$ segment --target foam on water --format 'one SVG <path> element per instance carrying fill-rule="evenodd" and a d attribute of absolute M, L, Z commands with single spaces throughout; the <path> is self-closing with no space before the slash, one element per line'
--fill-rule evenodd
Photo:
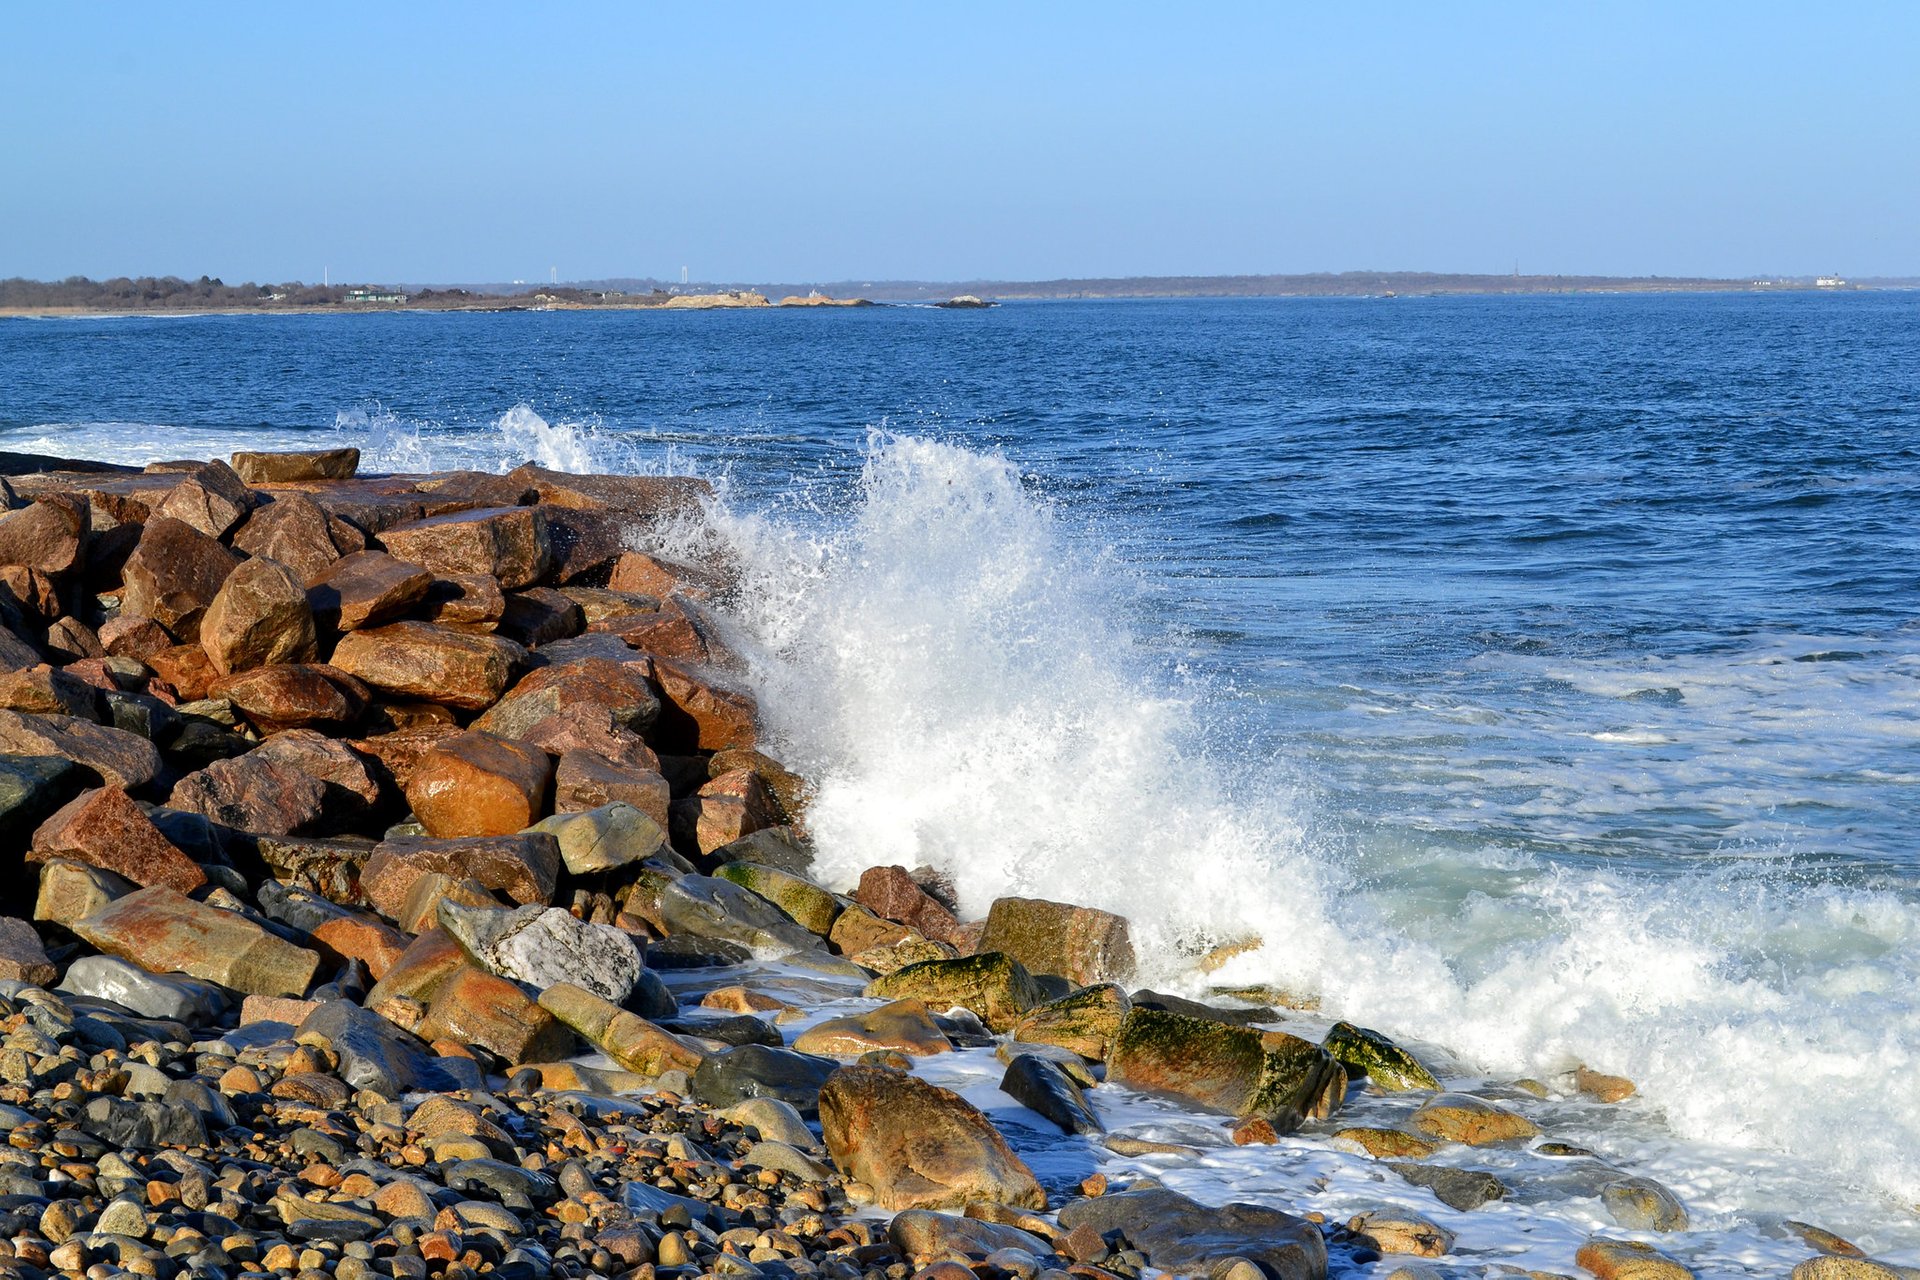
<path fill-rule="evenodd" d="M 1906 1086 L 1920 1065 L 1920 928 L 1911 898 L 1894 891 L 1798 880 L 1790 869 L 1722 867 L 1659 874 L 1563 865 L 1512 850 L 1373 846 L 1371 832 L 1337 830 L 1284 761 L 1239 758 L 1213 740 L 1209 693 L 1153 657 L 1122 625 L 1131 590 L 1125 575 L 1080 548 L 1005 459 L 925 439 L 874 437 L 855 508 L 828 522 L 715 512 L 715 524 L 747 570 L 743 623 L 775 748 L 818 786 L 810 814 L 823 876 L 844 886 L 872 863 L 932 864 L 950 875 L 970 913 L 1002 894 L 1033 894 L 1105 907 L 1132 917 L 1150 980 L 1201 986 L 1192 958 L 1212 945 L 1258 937 L 1266 945 L 1228 961 L 1211 980 L 1318 994 L 1326 1012 L 1454 1052 L 1459 1073 L 1555 1073 L 1583 1062 L 1639 1081 L 1645 1099 L 1622 1113 L 1590 1108 L 1592 1125 L 1634 1124 L 1653 1168 L 1738 1222 L 1823 1213 L 1876 1247 L 1920 1258 L 1920 1232 L 1908 1207 L 1920 1199 L 1920 1093 Z"/>

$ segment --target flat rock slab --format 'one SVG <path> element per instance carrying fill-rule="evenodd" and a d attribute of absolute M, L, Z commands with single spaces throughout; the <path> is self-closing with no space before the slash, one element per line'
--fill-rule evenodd
<path fill-rule="evenodd" d="M 0 752 L 18 756 L 62 757 L 99 776 L 103 782 L 134 792 L 157 778 L 163 765 L 160 754 L 152 743 L 131 732 L 63 715 L 26 715 L 0 709 Z"/>
<path fill-rule="evenodd" d="M 315 952 L 296 947 L 237 914 L 195 902 L 171 889 L 152 886 L 122 897 L 73 925 L 74 932 L 98 949 L 130 961 L 154 973 L 182 972 L 247 994 L 304 996 L 320 960 Z"/>
<path fill-rule="evenodd" d="M 60 809 L 34 832 L 29 860 L 41 862 L 56 858 L 72 860 L 115 873 L 141 886 L 162 885 L 187 894 L 206 883 L 205 872 L 160 832 L 143 809 L 119 787 L 107 787 L 84 793 Z"/>
<path fill-rule="evenodd" d="M 533 584 L 546 572 L 551 557 L 544 515 L 533 507 L 513 506 L 471 510 L 436 516 L 388 528 L 378 536 L 390 555 L 440 574 L 486 573 L 510 590 Z"/>
<path fill-rule="evenodd" d="M 419 566 L 406 563 L 382 552 L 364 550 L 343 555 L 309 579 L 309 602 L 318 625 L 347 632 L 379 626 L 407 612 L 426 597 L 433 584 L 433 575 Z"/>
<path fill-rule="evenodd" d="M 231 468 L 245 483 L 256 486 L 288 482 L 349 479 L 356 474 L 362 453 L 356 446 L 330 450 L 259 452 L 242 450 L 231 455 Z"/>
<path fill-rule="evenodd" d="M 342 639 L 332 656 L 332 664 L 375 689 L 393 697 L 443 704 L 460 710 L 479 711 L 491 706 L 506 690 L 515 671 L 526 664 L 526 650 L 514 642 L 495 635 L 463 633 L 425 622 L 399 622 L 369 630 L 352 631 Z"/>

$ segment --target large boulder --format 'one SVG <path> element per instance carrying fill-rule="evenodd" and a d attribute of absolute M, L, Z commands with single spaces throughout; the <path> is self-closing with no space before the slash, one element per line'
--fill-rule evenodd
<path fill-rule="evenodd" d="M 797 1051 L 837 1057 L 856 1057 L 872 1051 L 894 1051 L 910 1056 L 924 1056 L 951 1051 L 952 1043 L 936 1024 L 924 1003 L 915 999 L 903 999 L 873 1009 L 820 1022 L 799 1035 L 792 1045 Z"/>
<path fill-rule="evenodd" d="M 737 769 L 707 782 L 692 796 L 677 802 L 671 808 L 672 826 L 676 837 L 683 845 L 691 844 L 707 855 L 757 831 L 779 825 L 783 816 L 771 791 L 758 775 L 747 769 Z"/>
<path fill-rule="evenodd" d="M 597 874 L 645 860 L 660 853 L 666 844 L 666 833 L 655 819 L 630 804 L 614 802 L 584 811 L 558 813 L 534 825 L 531 829 L 554 835 L 569 873 L 578 876 Z"/>
<path fill-rule="evenodd" d="M 63 807 L 34 832 L 29 860 L 37 862 L 63 858 L 112 872 L 141 886 L 161 885 L 187 893 L 206 883 L 204 871 L 161 833 L 143 809 L 120 788 L 111 786 L 84 793 Z"/>
<path fill-rule="evenodd" d="M 520 645 L 495 635 L 465 633 L 422 622 L 400 622 L 373 629 L 352 631 L 342 638 L 332 657 L 332 664 L 388 696 L 436 703 L 474 712 L 491 706 L 507 688 L 515 670 L 526 662 L 526 652 Z"/>
<path fill-rule="evenodd" d="M 231 454 L 231 465 L 236 474 L 249 485 L 266 485 L 308 481 L 349 479 L 355 476 L 362 452 L 356 447 L 349 446 L 336 449 L 268 452 L 242 451 Z"/>
<path fill-rule="evenodd" d="M 1058 1126 L 1066 1134 L 1096 1134 L 1104 1131 L 1104 1126 L 1088 1103 L 1081 1086 L 1060 1064 L 1034 1053 L 1019 1053 L 1012 1056 L 1000 1085 L 1000 1091 Z"/>
<path fill-rule="evenodd" d="M 556 840 L 544 833 L 524 833 L 507 836 L 442 840 L 424 837 L 393 837 L 380 843 L 366 862 L 359 881 L 368 903 L 390 919 L 399 919 L 407 898 L 419 878 L 431 874 L 474 880 L 487 889 L 503 892 L 520 904 L 551 903 L 561 860 Z"/>
<path fill-rule="evenodd" d="M 1439 1082 L 1413 1055 L 1380 1033 L 1344 1021 L 1334 1025 L 1323 1039 L 1323 1047 L 1346 1067 L 1350 1076 L 1365 1076 L 1385 1091 L 1440 1090 Z"/>
<path fill-rule="evenodd" d="M 209 696 L 229 700 L 251 723 L 266 733 L 318 725 L 334 727 L 347 725 L 358 719 L 366 708 L 367 687 L 338 669 L 321 664 L 292 663 L 256 668 L 220 678 L 210 686 Z"/>
<path fill-rule="evenodd" d="M 746 861 L 725 862 L 715 870 L 716 876 L 733 882 L 772 902 L 804 928 L 821 937 L 828 936 L 843 908 L 836 896 L 807 879 L 780 869 Z"/>
<path fill-rule="evenodd" d="M 650 1079 L 670 1070 L 697 1072 L 708 1054 L 686 1040 L 622 1008 L 599 994 L 575 983 L 559 982 L 547 985 L 539 997 L 540 1004 L 568 1027 L 627 1069 Z"/>
<path fill-rule="evenodd" d="M 131 791 L 139 790 L 160 775 L 162 759 L 153 743 L 134 733 L 74 717 L 59 715 L 27 715 L 0 709 L 0 752 L 11 756 L 53 757 L 76 764 L 85 772 L 97 776 L 102 783 Z"/>
<path fill-rule="evenodd" d="M 438 922 L 476 964 L 495 974 L 540 990 L 566 981 L 616 1004 L 624 1002 L 639 982 L 644 968 L 641 953 L 629 934 L 613 927 L 584 922 L 562 908 L 530 905 L 509 911 L 468 907 L 443 899 L 437 909 Z"/>
<path fill-rule="evenodd" d="M 68 574 L 84 568 L 91 531 L 91 506 L 83 497 L 55 492 L 40 495 L 25 507 L 0 514 L 0 564 L 19 565 L 46 575 Z"/>
<path fill-rule="evenodd" d="M 154 973 L 180 972 L 253 995 L 304 996 L 320 960 L 315 952 L 294 946 L 240 915 L 196 902 L 171 889 L 157 886 L 136 890 L 72 925 L 75 933 L 99 950 L 126 959 Z"/>
<path fill-rule="evenodd" d="M 425 598 L 435 579 L 429 571 L 376 551 L 357 551 L 341 557 L 310 578 L 309 603 L 318 622 L 329 629 L 350 632 L 381 625 L 405 613 Z"/>
<path fill-rule="evenodd" d="M 957 1094 L 901 1072 L 857 1065 L 835 1071 L 820 1092 L 819 1107 L 825 1145 L 839 1170 L 872 1188 L 875 1205 L 886 1210 L 959 1208 L 978 1201 L 1040 1210 L 1046 1206 L 1045 1191 L 985 1115 Z"/>
<path fill-rule="evenodd" d="M 441 981 L 417 1033 L 428 1042 L 444 1040 L 482 1047 L 513 1064 L 554 1060 L 568 1055 L 573 1037 L 566 1027 L 513 982 L 472 967 L 460 967 Z"/>
<path fill-rule="evenodd" d="M 960 923 L 950 910 L 923 889 L 906 868 L 897 865 L 871 867 L 864 871 L 851 897 L 880 917 L 911 927 L 927 938 L 953 943 Z"/>
<path fill-rule="evenodd" d="M 1476 1146 L 1527 1139 L 1541 1134 L 1540 1127 L 1522 1115 L 1472 1095 L 1444 1093 L 1431 1099 L 1412 1114 L 1407 1123 L 1417 1132 L 1446 1141 Z"/>
<path fill-rule="evenodd" d="M 1694 1273 L 1680 1262 L 1642 1242 L 1612 1240 L 1596 1237 L 1587 1241 L 1575 1254 L 1575 1264 L 1603 1280 L 1694 1280 Z M 1811 1280 L 1810 1276 L 1801 1276 L 1796 1268 L 1796 1280 Z"/>
<path fill-rule="evenodd" d="M 625 803 L 645 813 L 664 834 L 668 826 L 671 786 L 657 769 L 616 762 L 595 751 L 576 748 L 560 753 L 554 772 L 553 807 L 557 815 L 589 810 L 614 803 Z"/>
<path fill-rule="evenodd" d="M 1091 1061 L 1105 1061 L 1112 1041 L 1131 1009 L 1131 1002 L 1123 989 L 1113 983 L 1085 987 L 1066 996 L 1031 1010 L 1017 1021 L 1011 1031 L 1013 1041 L 1051 1045 L 1067 1049 Z"/>
<path fill-rule="evenodd" d="M 236 567 L 227 577 L 203 614 L 199 638 L 217 672 L 224 675 L 272 664 L 310 661 L 317 655 L 314 619 L 303 583 L 290 568 L 274 560 L 258 556 Z"/>
<path fill-rule="evenodd" d="M 977 949 L 1007 953 L 1033 972 L 1058 974 L 1078 984 L 1128 980 L 1134 975 L 1135 959 L 1126 918 L 1096 909 L 1038 899 L 1010 897 L 994 901 Z"/>
<path fill-rule="evenodd" d="M 771 902 L 726 880 L 690 874 L 674 880 L 663 887 L 657 909 L 659 918 L 670 933 L 736 943 L 767 959 L 818 948 L 819 940 Z"/>
<path fill-rule="evenodd" d="M 1136 1006 L 1121 1023 L 1109 1049 L 1108 1080 L 1147 1092 L 1178 1097 L 1229 1115 L 1264 1118 L 1283 1131 L 1297 1127 L 1305 1118 L 1326 1118 L 1342 1103 L 1346 1085 L 1345 1071 L 1319 1046 L 1282 1032 L 1268 1032 Z"/>
<path fill-rule="evenodd" d="M 328 793 L 326 785 L 295 762 L 276 759 L 256 749 L 244 755 L 217 761 L 180 779 L 169 796 L 168 807 L 201 815 L 214 823 L 253 834 L 283 836 L 315 824 L 322 817 Z"/>
<path fill-rule="evenodd" d="M 534 507 L 515 506 L 470 510 L 436 516 L 388 528 L 378 536 L 390 555 L 440 574 L 479 572 L 489 574 L 510 590 L 534 584 L 546 573 L 551 556 L 544 514 Z"/>
<path fill-rule="evenodd" d="M 1235 1257 L 1252 1263 L 1273 1280 L 1324 1280 L 1327 1268 L 1326 1248 L 1318 1226 L 1311 1222 L 1273 1208 L 1237 1203 L 1212 1208 L 1165 1188 L 1155 1187 L 1072 1201 L 1059 1211 L 1059 1225 L 1067 1231 L 1086 1230 L 1100 1238 L 1117 1231 L 1158 1270 L 1175 1275 L 1213 1274 L 1217 1265 Z"/>
<path fill-rule="evenodd" d="M 441 739 L 420 757 L 405 787 L 408 803 L 429 834 L 441 838 L 506 835 L 530 827 L 545 814 L 553 760 L 540 748 L 485 732 L 469 731 Z"/>
<path fill-rule="evenodd" d="M 478 720 L 474 727 L 512 737 L 524 737 L 537 723 L 575 707 L 597 707 L 608 711 L 614 723 L 635 732 L 645 732 L 659 716 L 661 704 L 649 678 L 649 664 L 589 657 L 532 670 Z"/>
<path fill-rule="evenodd" d="M 710 1055 L 691 1076 L 690 1086 L 697 1101 L 717 1109 L 755 1098 L 767 1098 L 785 1102 L 807 1117 L 817 1114 L 821 1090 L 838 1065 L 830 1059 L 757 1044 L 748 1044 Z"/>
<path fill-rule="evenodd" d="M 866 988 L 867 997 L 885 999 L 918 998 L 934 1009 L 965 1008 L 977 1015 L 996 1035 L 1010 1030 L 1020 1017 L 1044 1001 L 1044 989 L 1017 960 L 998 952 L 983 952 L 969 957 L 922 961 L 876 979 Z"/>
<path fill-rule="evenodd" d="M 182 643 L 196 643 L 203 615 L 239 559 L 218 540 L 176 519 L 157 517 L 146 521 L 138 542 L 123 568 L 122 615 L 152 618 Z"/>
<path fill-rule="evenodd" d="M 26 983 L 42 987 L 51 985 L 59 976 L 59 970 L 50 960 L 39 934 L 29 922 L 13 917 L 0 917 L 0 980 Z"/>
<path fill-rule="evenodd" d="M 154 509 L 155 517 L 177 519 L 210 538 L 220 539 L 244 520 L 257 504 L 258 498 L 227 463 L 216 460 L 195 467 L 183 475 Z"/>
<path fill-rule="evenodd" d="M 331 518 L 310 498 L 300 493 L 281 493 L 272 502 L 257 508 L 233 535 L 232 547 L 251 556 L 271 558 L 286 565 L 305 583 L 311 584 L 346 552 L 335 542 Z"/>
<path fill-rule="evenodd" d="M 653 664 L 655 681 L 661 693 L 661 712 L 652 736 L 662 751 L 715 751 L 753 746 L 757 736 L 757 705 L 752 696 L 712 670 L 658 659 Z"/>

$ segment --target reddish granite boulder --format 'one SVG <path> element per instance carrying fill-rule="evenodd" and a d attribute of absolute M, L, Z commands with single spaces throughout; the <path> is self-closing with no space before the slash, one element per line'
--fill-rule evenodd
<path fill-rule="evenodd" d="M 226 463 L 217 460 L 196 467 L 181 478 L 153 511 L 156 517 L 177 519 L 211 538 L 220 539 L 247 517 L 257 503 L 257 496 Z"/>
<path fill-rule="evenodd" d="M 658 756 L 639 734 L 618 724 L 606 708 L 577 704 L 538 721 L 514 736 L 558 756 L 574 751 L 590 751 L 613 763 L 626 767 L 658 771 L 662 765 Z"/>
<path fill-rule="evenodd" d="M 198 903 L 173 890 L 156 885 L 117 899 L 72 925 L 75 933 L 99 950 L 137 964 L 151 973 L 181 972 L 253 995 L 304 996 L 318 965 L 318 954 L 287 942 L 239 914 Z"/>
<path fill-rule="evenodd" d="M 161 885 L 187 894 L 206 883 L 204 871 L 159 831 L 143 809 L 119 787 L 111 786 L 83 793 L 51 816 L 33 835 L 28 861 L 44 862 L 50 859 L 66 859 L 115 873 L 141 886 Z"/>
<path fill-rule="evenodd" d="M 952 943 L 960 922 L 949 910 L 925 891 L 902 866 L 870 867 L 863 874 L 852 897 L 881 917 L 909 926 L 928 938 Z"/>
<path fill-rule="evenodd" d="M 735 655 L 719 643 L 709 624 L 698 618 L 679 599 L 668 599 L 654 609 L 610 617 L 593 624 L 591 630 L 616 635 L 637 652 L 695 665 L 737 662 Z"/>
<path fill-rule="evenodd" d="M 649 737 L 660 750 L 674 752 L 697 750 L 715 751 L 752 746 L 757 738 L 757 707 L 751 695 L 731 685 L 713 671 L 659 659 L 653 663 L 654 678 L 662 696 L 662 711 Z"/>
<path fill-rule="evenodd" d="M 583 750 L 569 750 L 559 757 L 554 776 L 553 807 L 556 813 L 580 812 L 618 801 L 632 805 L 650 817 L 664 830 L 669 824 L 670 784 L 658 771 L 617 763 L 595 752 Z"/>
<path fill-rule="evenodd" d="M 328 788 L 296 764 L 262 755 L 260 748 L 241 756 L 216 761 L 203 769 L 187 775 L 176 784 L 168 800 L 168 807 L 198 814 L 224 826 L 255 834 L 285 836 L 317 822 L 323 815 Z"/>
<path fill-rule="evenodd" d="M 323 783 L 326 788 L 327 826 L 334 829 L 351 825 L 354 820 L 380 803 L 384 794 L 367 761 L 348 745 L 311 729 L 293 729 L 275 735 L 248 754 L 258 759 L 293 768 Z"/>
<path fill-rule="evenodd" d="M 510 506 L 455 512 L 388 528 L 379 535 L 381 543 L 392 556 L 444 575 L 475 572 L 489 574 L 508 590 L 530 585 L 542 578 L 548 567 L 550 552 L 544 517 L 534 507 Z"/>
<path fill-rule="evenodd" d="M 436 577 L 423 603 L 422 614 L 427 620 L 456 629 L 490 632 L 496 629 L 506 613 L 507 599 L 497 579 L 486 573 L 457 573 Z"/>
<path fill-rule="evenodd" d="M 0 674 L 0 707 L 27 714 L 50 714 L 98 721 L 98 688 L 68 671 L 43 664 Z"/>
<path fill-rule="evenodd" d="M 365 964 L 370 975 L 377 981 L 392 969 L 406 951 L 410 941 L 407 936 L 373 918 L 357 914 L 347 914 L 328 920 L 311 930 L 311 939 L 319 948 L 337 958 L 358 960 Z"/>
<path fill-rule="evenodd" d="M 47 575 L 68 574 L 84 567 L 92 525 L 90 504 L 83 498 L 72 494 L 50 493 L 41 495 L 25 507 L 0 514 L 0 564 L 20 565 Z"/>
<path fill-rule="evenodd" d="M 379 844 L 361 872 L 361 889 L 368 903 L 388 919 L 398 919 L 415 880 L 432 873 L 476 881 L 487 889 L 501 891 L 519 903 L 551 903 L 561 861 L 557 840 L 544 833 L 524 833 L 490 838 L 440 839 L 417 837 L 393 837 Z"/>
<path fill-rule="evenodd" d="M 158 623 L 148 617 L 122 614 L 105 622 L 96 633 L 108 655 L 129 658 L 144 662 L 152 655 L 172 647 L 175 643 L 171 635 Z"/>
<path fill-rule="evenodd" d="M 210 696 L 228 699 L 256 727 L 267 733 L 316 725 L 340 726 L 355 722 L 365 709 L 368 695 L 365 686 L 344 672 L 322 664 L 288 664 L 257 668 L 215 680 L 209 688 Z"/>
<path fill-rule="evenodd" d="M 882 1068 L 854 1066 L 836 1069 L 820 1092 L 819 1105 L 824 1142 L 835 1164 L 845 1175 L 874 1189 L 874 1205 L 885 1210 L 958 1207 L 980 1202 L 1043 1210 L 1047 1196 L 1030 1171 L 984 1114 L 957 1094 L 906 1073 Z"/>
<path fill-rule="evenodd" d="M 262 485 L 305 481 L 349 479 L 355 475 L 362 455 L 356 446 L 327 450 L 256 452 L 246 451 L 233 453 L 231 461 L 232 469 L 249 485 Z"/>
<path fill-rule="evenodd" d="M 646 526 L 699 516 L 714 493 L 711 484 L 702 478 L 669 476 L 577 474 L 553 471 L 530 464 L 515 469 L 507 479 L 530 487 L 540 502 L 581 510 L 600 510 L 619 514 L 630 525 Z"/>
<path fill-rule="evenodd" d="M 404 789 L 414 813 L 431 835 L 441 838 L 505 835 L 525 829 L 544 816 L 553 763 L 543 749 L 481 731 L 468 731 L 439 740 L 418 761 Z"/>
<path fill-rule="evenodd" d="M 267 557 L 255 557 L 233 569 L 207 608 L 200 625 L 200 641 L 217 671 L 223 675 L 267 665 L 311 661 L 317 654 L 315 623 L 304 585 L 291 568 Z"/>
<path fill-rule="evenodd" d="M 511 1064 L 554 1060 L 569 1055 L 574 1041 L 571 1031 L 510 981 L 467 965 L 453 972 L 440 985 L 417 1033 L 425 1040 L 480 1046 Z"/>
<path fill-rule="evenodd" d="M 0 917 L 0 980 L 23 982 L 49 988 L 60 978 L 59 970 L 51 961 L 37 932 L 29 922 L 13 917 Z"/>
<path fill-rule="evenodd" d="M 456 725 L 449 723 L 427 722 L 352 741 L 355 749 L 378 761 L 403 791 L 420 761 L 439 741 L 462 732 Z"/>
<path fill-rule="evenodd" d="M 372 630 L 352 632 L 343 637 L 332 658 L 332 663 L 382 693 L 403 698 L 415 698 L 466 710 L 482 710 L 492 705 L 507 688 L 515 670 L 526 662 L 526 650 L 511 641 L 492 635 L 461 633 L 423 622 L 399 622 Z"/>
<path fill-rule="evenodd" d="M 144 660 L 158 679 L 174 691 L 179 701 L 199 701 L 209 696 L 212 686 L 220 677 L 205 649 L 196 643 L 171 647 L 147 656 Z"/>
<path fill-rule="evenodd" d="M 619 556 L 612 567 L 606 585 L 611 590 L 647 595 L 663 600 L 676 593 L 698 598 L 705 598 L 724 592 L 729 586 L 726 576 L 709 568 L 643 552 L 630 551 Z"/>
<path fill-rule="evenodd" d="M 351 632 L 380 625 L 409 611 L 425 598 L 434 580 L 430 572 L 378 551 L 361 551 L 343 556 L 310 579 L 309 600 L 318 624 L 328 629 Z"/>
<path fill-rule="evenodd" d="M 501 634 L 529 648 L 547 645 L 559 640 L 580 634 L 585 625 L 581 609 L 568 597 L 553 588 L 534 587 L 513 592 L 506 596 L 504 613 L 497 627 Z"/>
<path fill-rule="evenodd" d="M 50 756 L 71 760 L 98 777 L 104 783 L 132 791 L 145 786 L 161 773 L 162 757 L 150 741 L 130 732 L 65 715 L 27 715 L 0 709 L 0 753 L 37 757 Z"/>
<path fill-rule="evenodd" d="M 624 728 L 643 733 L 659 715 L 661 705 L 650 679 L 650 665 L 643 662 L 617 662 L 591 657 L 532 670 L 473 724 L 476 728 L 510 737 L 522 737 L 539 721 L 576 706 L 602 707 Z"/>
<path fill-rule="evenodd" d="M 135 548 L 123 567 L 122 616 L 149 617 L 163 626 L 181 643 L 196 643 L 203 614 L 237 564 L 239 559 L 216 539 L 176 519 L 158 516 L 148 521 Z"/>
<path fill-rule="evenodd" d="M 252 556 L 271 558 L 289 566 L 304 583 L 311 583 L 346 552 L 336 544 L 331 518 L 310 497 L 297 493 L 282 493 L 270 503 L 255 510 L 233 537 L 232 546 Z"/>
<path fill-rule="evenodd" d="M 44 647 L 49 657 L 58 662 L 73 662 L 105 656 L 105 650 L 96 633 L 83 622 L 71 616 L 63 616 L 54 620 L 47 630 Z"/>
<path fill-rule="evenodd" d="M 757 774 L 742 768 L 708 782 L 695 795 L 674 803 L 671 808 L 672 826 L 677 840 L 697 846 L 706 855 L 751 833 L 780 823 L 778 804 Z"/>

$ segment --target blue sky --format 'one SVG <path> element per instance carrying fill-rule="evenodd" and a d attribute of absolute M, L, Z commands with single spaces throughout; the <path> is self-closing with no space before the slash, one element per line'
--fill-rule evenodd
<path fill-rule="evenodd" d="M 0 275 L 207 273 L 229 279 L 473 281 L 642 275 L 767 281 L 996 278 L 1375 269 L 1745 275 L 1752 272 L 1920 275 L 1920 4 L 917 4 L 0 5 Z"/>

